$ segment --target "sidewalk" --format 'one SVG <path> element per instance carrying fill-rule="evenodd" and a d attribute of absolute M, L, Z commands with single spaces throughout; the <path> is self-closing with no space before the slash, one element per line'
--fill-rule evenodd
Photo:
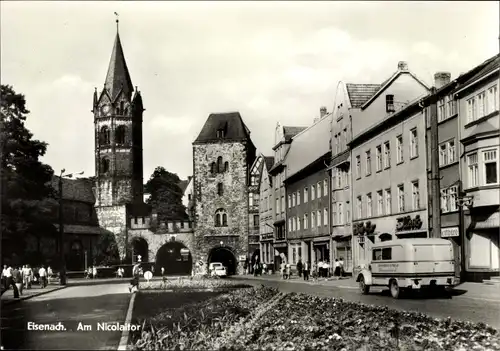
<path fill-rule="evenodd" d="M 30 289 L 23 289 L 23 295 L 16 299 L 14 296 L 13 289 L 11 288 L 2 294 L 1 299 L 2 304 L 9 304 L 24 300 L 29 299 L 33 297 L 42 295 L 58 290 L 65 288 L 66 287 L 54 284 L 49 284 L 46 288 L 34 287 Z"/>
<path fill-rule="evenodd" d="M 258 276 L 248 275 L 236 276 L 232 279 L 266 280 L 269 281 L 279 281 L 283 283 L 297 283 L 313 285 L 330 286 L 339 288 L 357 290 L 359 285 L 353 277 L 346 277 L 339 280 L 335 278 L 328 278 L 326 281 L 325 278 L 319 278 L 315 283 L 311 280 L 305 281 L 297 276 L 292 276 L 292 278 L 288 280 L 282 280 L 279 274 L 274 274 L 272 275 L 266 275 Z M 487 300 L 500 302 L 500 285 L 488 285 L 481 283 L 466 282 L 456 286 L 453 290 L 457 293 L 457 297 L 462 297 L 466 298 Z M 383 289 L 383 287 L 376 287 L 376 289 Z"/>

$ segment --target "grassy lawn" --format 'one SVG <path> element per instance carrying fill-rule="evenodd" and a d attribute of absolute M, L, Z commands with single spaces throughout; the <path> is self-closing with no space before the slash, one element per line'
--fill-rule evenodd
<path fill-rule="evenodd" d="M 325 298 L 293 293 L 281 293 L 276 289 L 265 287 L 230 289 L 228 285 L 226 291 L 222 288 L 215 292 L 182 292 L 178 291 L 164 292 L 160 289 L 140 292 L 137 296 L 134 311 L 134 320 L 145 325 L 143 330 L 132 335 L 131 345 L 134 350 L 221 350 L 422 350 L 500 350 L 500 338 L 497 331 L 483 324 L 434 319 L 418 313 L 394 311 L 385 307 L 377 307 L 330 298 Z M 206 287 L 207 282 L 200 282 L 200 287 Z M 189 285 L 192 289 L 196 286 L 190 281 Z"/>

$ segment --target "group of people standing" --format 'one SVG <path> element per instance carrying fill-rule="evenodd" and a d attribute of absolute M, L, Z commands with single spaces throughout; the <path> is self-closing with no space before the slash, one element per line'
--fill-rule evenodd
<path fill-rule="evenodd" d="M 331 268 L 329 261 L 323 261 L 313 262 L 312 264 L 307 261 L 303 263 L 300 256 L 296 265 L 297 273 L 299 278 L 303 277 L 304 280 L 309 280 L 312 276 L 313 281 L 319 278 L 323 278 L 327 279 L 332 275 Z M 335 260 L 333 275 L 338 279 L 339 279 L 345 275 L 343 258 Z M 290 264 L 281 263 L 281 275 L 282 279 L 289 279 L 291 274 L 291 269 Z"/>
<path fill-rule="evenodd" d="M 42 265 L 38 270 L 30 267 L 30 265 L 24 265 L 21 267 L 15 267 L 4 265 L 1 276 L 2 284 L 2 294 L 11 287 L 12 287 L 14 294 L 14 298 L 19 298 L 23 293 L 24 288 L 29 289 L 31 288 L 33 283 L 39 283 L 41 288 L 45 288 L 48 283 L 48 279 L 52 277 L 53 272 L 50 266 L 46 269 Z"/>

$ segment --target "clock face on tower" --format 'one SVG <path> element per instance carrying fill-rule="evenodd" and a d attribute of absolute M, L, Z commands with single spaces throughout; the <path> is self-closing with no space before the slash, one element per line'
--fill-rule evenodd
<path fill-rule="evenodd" d="M 108 115 L 110 111 L 110 107 L 109 104 L 104 104 L 101 108 L 101 113 L 104 115 Z"/>

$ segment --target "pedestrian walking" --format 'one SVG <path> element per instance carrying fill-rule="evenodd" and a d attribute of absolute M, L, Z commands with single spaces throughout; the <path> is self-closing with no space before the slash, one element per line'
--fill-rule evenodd
<path fill-rule="evenodd" d="M 19 298 L 19 292 L 15 283 L 13 279 L 13 270 L 11 266 L 8 266 L 6 269 L 5 275 L 6 279 L 6 285 L 7 287 L 5 291 L 12 286 L 14 294 L 14 298 Z"/>
<path fill-rule="evenodd" d="M 92 273 L 93 279 L 96 279 L 97 277 L 97 267 L 94 266 L 92 269 Z"/>
<path fill-rule="evenodd" d="M 8 269 L 7 265 L 4 265 L 3 268 L 1 276 L 1 283 L 2 281 L 3 290 L 7 290 L 8 289 L 7 280 Z"/>
<path fill-rule="evenodd" d="M 48 282 L 50 282 L 50 279 L 51 281 L 53 275 L 53 271 L 51 267 L 49 266 L 48 265 L 47 272 Z"/>
<path fill-rule="evenodd" d="M 133 277 L 130 282 L 131 283 L 131 287 L 130 285 L 129 290 L 131 293 L 139 290 L 139 283 L 141 271 L 140 263 L 138 263 L 133 266 L 132 273 Z"/>
<path fill-rule="evenodd" d="M 298 260 L 296 267 L 297 267 L 298 277 L 300 278 L 302 275 L 303 265 L 301 259 L 301 257 L 299 257 Z"/>
<path fill-rule="evenodd" d="M 334 268 L 334 275 L 337 280 L 340 279 L 341 269 L 340 263 L 338 259 L 335 259 Z"/>
<path fill-rule="evenodd" d="M 164 276 L 165 272 L 165 271 L 164 267 L 161 267 L 161 272 L 162 278 Z"/>
<path fill-rule="evenodd" d="M 324 264 L 325 281 L 329 280 L 328 279 L 331 275 L 330 270 L 331 272 L 331 266 L 329 261 L 325 261 Z"/>
<path fill-rule="evenodd" d="M 41 288 L 45 288 L 47 285 L 47 272 L 43 265 L 42 265 L 38 272 L 39 276 L 39 279 Z"/>
<path fill-rule="evenodd" d="M 313 281 L 317 281 L 318 276 L 317 265 L 315 262 L 313 262 L 311 268 L 312 275 Z"/>
<path fill-rule="evenodd" d="M 305 281 L 308 281 L 309 279 L 309 269 L 310 265 L 307 261 L 304 263 L 303 272 L 303 277 Z"/>
<path fill-rule="evenodd" d="M 19 295 L 22 295 L 23 289 L 23 285 L 22 268 L 20 267 L 15 267 L 13 271 L 12 272 L 12 278 L 19 293 Z"/>
<path fill-rule="evenodd" d="M 340 257 L 339 264 L 340 262 L 340 277 L 343 277 L 345 273 L 344 268 L 344 264 L 343 257 Z"/>

